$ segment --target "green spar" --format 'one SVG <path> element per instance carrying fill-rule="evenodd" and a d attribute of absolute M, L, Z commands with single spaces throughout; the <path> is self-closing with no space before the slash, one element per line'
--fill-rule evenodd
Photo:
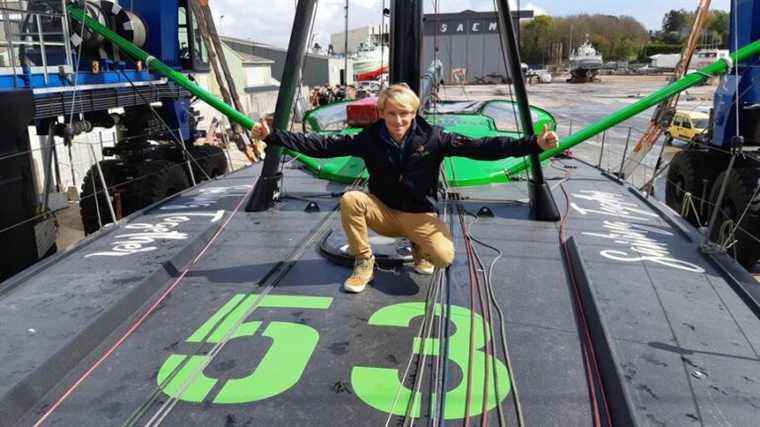
<path fill-rule="evenodd" d="M 184 75 L 155 58 L 125 39 L 88 16 L 84 11 L 70 4 L 67 9 L 69 15 L 76 20 L 83 23 L 94 31 L 115 44 L 135 60 L 143 61 L 148 69 L 162 74 L 190 92 L 226 116 L 232 121 L 250 130 L 256 123 L 250 118 L 191 81 Z"/>
<path fill-rule="evenodd" d="M 555 156 L 587 140 L 656 105 L 680 92 L 705 81 L 708 77 L 721 75 L 726 73 L 730 67 L 725 59 L 720 59 L 694 73 L 689 74 L 677 81 L 655 92 L 635 103 L 625 107 L 601 119 L 576 133 L 560 139 L 558 146 L 551 150 L 544 151 L 540 156 L 541 160 L 545 160 Z M 760 54 L 760 40 L 757 40 L 729 55 L 733 64 L 737 64 L 759 54 Z M 520 173 L 530 167 L 528 159 L 524 158 L 504 171 L 509 176 Z"/>

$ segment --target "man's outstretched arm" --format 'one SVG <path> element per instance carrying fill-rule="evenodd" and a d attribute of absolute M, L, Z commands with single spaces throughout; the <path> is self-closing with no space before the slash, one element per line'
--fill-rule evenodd
<path fill-rule="evenodd" d="M 558 139 L 556 133 L 545 128 L 539 136 L 518 138 L 504 137 L 489 137 L 473 139 L 454 134 L 442 134 L 443 151 L 446 156 L 460 156 L 480 160 L 496 160 L 508 157 L 520 157 L 541 152 L 556 147 Z"/>
<path fill-rule="evenodd" d="M 354 141 L 354 137 L 345 135 L 326 136 L 315 134 L 307 134 L 283 131 L 276 129 L 271 129 L 266 121 L 262 120 L 252 131 L 254 137 L 263 140 L 266 144 L 279 145 L 294 151 L 302 153 L 308 156 L 319 158 L 325 158 L 345 156 L 360 156 L 359 144 Z"/>

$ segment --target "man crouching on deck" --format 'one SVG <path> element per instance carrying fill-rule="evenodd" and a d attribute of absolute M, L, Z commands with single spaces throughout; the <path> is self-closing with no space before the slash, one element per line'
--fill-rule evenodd
<path fill-rule="evenodd" d="M 508 137 L 492 137 L 472 139 L 445 132 L 440 128 L 429 124 L 417 114 L 420 104 L 418 97 L 406 84 L 395 84 L 384 90 L 379 97 L 377 106 L 382 119 L 355 136 L 324 136 L 271 130 L 265 120 L 253 129 L 253 135 L 269 144 L 280 145 L 309 156 L 320 158 L 344 156 L 356 156 L 363 159 L 369 172 L 369 194 L 358 191 L 348 191 L 341 198 L 341 216 L 350 251 L 356 257 L 353 273 L 344 283 L 345 292 L 361 293 L 374 276 L 374 259 L 368 237 L 368 227 L 381 235 L 391 237 L 405 237 L 413 243 L 414 270 L 421 274 L 432 274 L 435 267 L 444 268 L 452 263 L 455 251 L 449 228 L 437 217 L 435 205 L 437 194 L 440 164 L 446 156 L 459 156 L 482 160 L 494 160 L 527 155 L 556 147 L 558 135 L 545 129 L 539 137 L 515 139 Z"/>

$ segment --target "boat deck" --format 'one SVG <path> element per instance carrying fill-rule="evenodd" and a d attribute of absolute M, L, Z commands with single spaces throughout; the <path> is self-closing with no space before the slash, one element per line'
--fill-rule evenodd
<path fill-rule="evenodd" d="M 508 425 L 518 424 L 518 409 L 527 425 L 588 426 L 597 412 L 619 425 L 754 425 L 760 408 L 760 345 L 759 292 L 750 275 L 724 257 L 700 254 L 696 232 L 657 202 L 651 202 L 587 164 L 566 158 L 545 169 L 557 202 L 567 219 L 562 224 L 530 220 L 525 183 L 452 189 L 461 200 L 442 205 L 454 232 L 458 256 L 446 275 L 421 276 L 406 267 L 378 271 L 373 285 L 360 295 L 345 294 L 340 286 L 350 270 L 325 259 L 318 250 L 323 238 L 336 247 L 343 243 L 337 196 L 346 186 L 313 179 L 292 162 L 285 167 L 285 190 L 294 195 L 266 213 L 237 212 L 260 170 L 258 165 L 203 184 L 137 214 L 0 285 L 0 333 L 3 337 L 0 394 L 0 425 L 30 425 L 42 419 L 46 425 L 390 425 L 415 416 L 425 423 L 438 422 L 441 414 L 452 425 L 460 423 L 468 407 L 475 423 L 481 421 L 484 400 L 489 423 L 499 423 L 499 407 Z M 493 265 L 490 287 L 471 288 L 466 237 L 458 219 L 461 205 L 469 235 L 503 252 Z M 472 242 L 487 273 L 497 251 Z M 502 326 L 495 306 L 484 310 L 477 293 L 494 298 L 505 318 Z M 319 213 L 303 211 L 309 200 L 319 203 Z M 495 216 L 470 216 L 485 207 Z"/>

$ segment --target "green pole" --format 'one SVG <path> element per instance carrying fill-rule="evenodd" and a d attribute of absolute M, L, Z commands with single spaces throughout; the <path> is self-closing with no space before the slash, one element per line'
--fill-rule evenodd
<path fill-rule="evenodd" d="M 556 148 L 542 152 L 540 156 L 541 160 L 545 160 L 560 154 L 569 149 L 603 132 L 681 92 L 705 81 L 710 77 L 724 74 L 731 68 L 730 63 L 737 64 L 759 54 L 760 54 L 760 39 L 743 47 L 730 55 L 731 61 L 720 59 L 696 72 L 688 74 L 679 80 L 653 93 L 637 102 L 623 108 L 605 117 L 583 129 L 560 140 Z M 507 176 L 520 173 L 530 166 L 529 159 L 525 158 L 505 170 Z"/>
<path fill-rule="evenodd" d="M 162 74 L 190 92 L 226 116 L 232 121 L 247 129 L 252 129 L 255 124 L 253 120 L 188 79 L 183 73 L 175 70 L 136 46 L 90 17 L 82 10 L 70 4 L 67 9 L 69 15 L 76 20 L 83 23 L 94 31 L 115 44 L 135 60 L 143 61 L 149 71 L 153 71 Z"/>

